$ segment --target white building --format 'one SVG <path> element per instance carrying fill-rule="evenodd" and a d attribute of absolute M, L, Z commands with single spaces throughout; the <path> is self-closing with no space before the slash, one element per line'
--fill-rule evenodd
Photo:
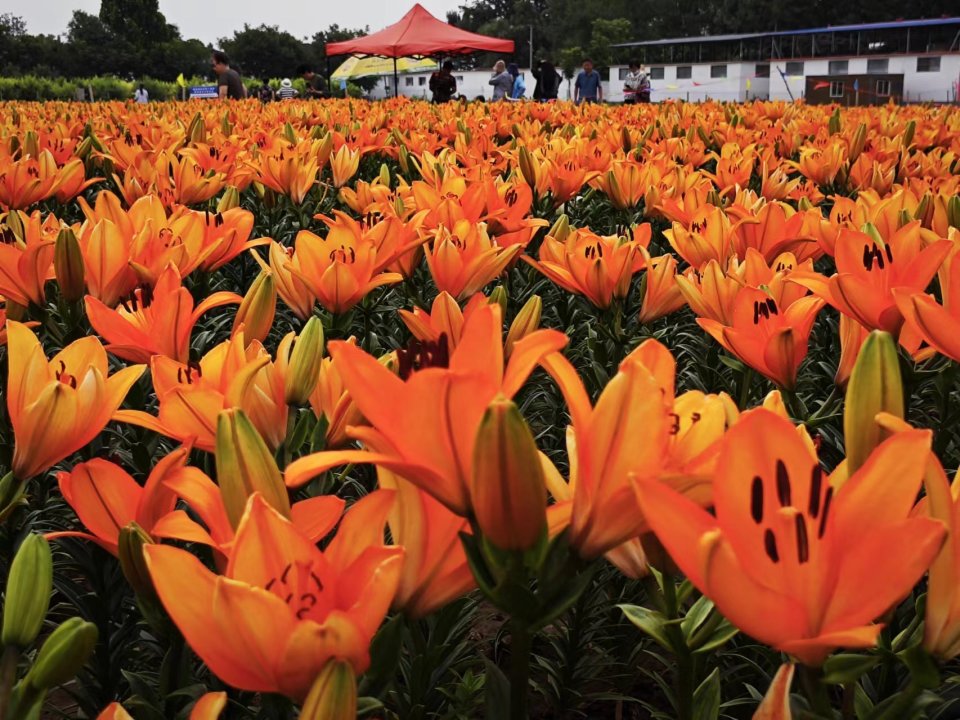
<path fill-rule="evenodd" d="M 454 71 L 453 74 L 457 81 L 457 94 L 466 96 L 470 101 L 481 95 L 487 100 L 492 99 L 492 87 L 488 82 L 492 76 L 490 68 L 481 70 Z M 399 96 L 429 100 L 431 96 L 429 81 L 432 71 L 400 73 L 398 77 Z M 393 96 L 394 77 L 390 75 L 381 78 L 368 96 L 372 99 L 382 99 Z M 529 70 L 521 68 L 520 72 L 526 85 L 526 98 L 532 98 L 535 81 Z"/>
<path fill-rule="evenodd" d="M 779 100 L 806 98 L 809 103 L 838 102 L 845 105 L 886 103 L 892 98 L 898 102 L 957 102 L 960 85 L 960 17 L 825 27 L 802 30 L 651 40 L 620 45 L 632 49 L 651 75 L 653 101 L 672 99 L 699 101 L 707 99 L 742 101 L 757 98 Z M 623 100 L 623 80 L 628 68 L 621 66 L 611 68 L 608 99 L 615 102 Z"/>

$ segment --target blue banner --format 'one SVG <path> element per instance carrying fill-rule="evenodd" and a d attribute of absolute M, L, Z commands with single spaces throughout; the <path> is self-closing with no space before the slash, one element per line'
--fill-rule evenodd
<path fill-rule="evenodd" d="M 189 89 L 189 99 L 214 99 L 218 98 L 218 86 L 214 85 L 205 85 L 203 86 L 191 86 Z"/>

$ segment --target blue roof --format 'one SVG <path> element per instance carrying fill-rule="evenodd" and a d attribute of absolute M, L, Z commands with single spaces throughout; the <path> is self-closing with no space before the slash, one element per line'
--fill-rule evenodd
<path fill-rule="evenodd" d="M 613 47 L 627 47 L 665 45 L 687 43 L 733 41 L 763 37 L 819 34 L 907 28 L 952 25 L 960 25 L 960 17 L 918 19 L 844 25 L 839 25 L 805 29 L 722 35 L 709 35 L 640 41 L 613 45 Z"/>

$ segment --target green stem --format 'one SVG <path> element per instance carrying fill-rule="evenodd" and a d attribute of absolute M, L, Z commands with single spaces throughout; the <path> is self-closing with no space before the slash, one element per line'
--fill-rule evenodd
<path fill-rule="evenodd" d="M 528 692 L 530 656 L 532 644 L 532 636 L 526 624 L 514 618 L 511 622 L 511 655 L 510 678 L 510 720 L 527 720 L 527 698 Z"/>
<path fill-rule="evenodd" d="M 742 411 L 746 409 L 749 402 L 750 391 L 755 372 L 752 368 L 745 366 L 744 371 L 742 375 L 738 403 L 739 409 Z"/>
<path fill-rule="evenodd" d="M 671 643 L 676 654 L 677 663 L 675 676 L 676 706 L 678 720 L 693 720 L 693 696 L 696 685 L 696 676 L 692 653 L 691 653 L 678 623 L 672 623 L 668 628 L 668 632 L 671 637 Z M 663 590 L 665 613 L 670 620 L 680 619 L 680 610 L 675 580 L 666 574 L 663 580 Z"/>
<path fill-rule="evenodd" d="M 821 680 L 822 676 L 822 669 L 798 664 L 797 668 L 806 697 L 817 716 L 824 718 L 833 718 L 833 711 L 829 695 L 826 687 Z"/>
<path fill-rule="evenodd" d="M 12 645 L 8 645 L 4 650 L 0 659 L 0 720 L 7 720 L 13 686 L 16 678 L 19 655 L 18 649 Z"/>

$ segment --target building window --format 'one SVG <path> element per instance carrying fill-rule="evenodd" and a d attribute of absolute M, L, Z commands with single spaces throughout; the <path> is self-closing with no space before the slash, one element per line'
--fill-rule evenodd
<path fill-rule="evenodd" d="M 626 77 L 629 72 L 629 67 L 621 67 L 618 72 L 618 76 L 620 81 L 625 81 Z"/>
<path fill-rule="evenodd" d="M 837 61 L 830 61 L 828 65 L 828 74 L 833 75 L 843 75 L 848 73 L 848 61 L 844 60 L 839 60 Z"/>
<path fill-rule="evenodd" d="M 651 80 L 664 80 L 664 67 L 651 67 L 649 71 L 649 76 Z"/>
<path fill-rule="evenodd" d="M 678 66 L 676 69 L 676 75 L 677 79 L 688 79 L 692 78 L 692 66 L 687 65 L 683 66 Z"/>
<path fill-rule="evenodd" d="M 413 82 L 413 78 L 411 77 L 406 77 L 405 80 L 405 86 L 411 87 L 414 83 Z"/>
<path fill-rule="evenodd" d="M 422 85 L 421 86 L 426 84 L 426 78 L 422 76 L 418 78 L 418 85 Z"/>
<path fill-rule="evenodd" d="M 941 57 L 917 57 L 917 72 L 940 72 L 940 65 Z"/>
<path fill-rule="evenodd" d="M 770 78 L 770 64 L 757 64 L 755 68 L 755 77 L 760 78 Z"/>
<path fill-rule="evenodd" d="M 890 81 L 885 79 L 880 79 L 876 81 L 876 96 L 889 97 L 891 93 Z"/>
<path fill-rule="evenodd" d="M 867 64 L 867 73 L 872 74 L 886 74 L 888 71 L 888 67 L 889 63 L 888 59 L 868 59 Z"/>
<path fill-rule="evenodd" d="M 804 76 L 804 62 L 800 61 L 793 61 L 791 62 L 786 62 L 785 74 L 789 76 Z"/>
<path fill-rule="evenodd" d="M 711 65 L 710 72 L 712 78 L 727 78 L 727 65 Z"/>
<path fill-rule="evenodd" d="M 829 96 L 832 98 L 842 98 L 844 95 L 844 85 L 845 85 L 843 81 L 830 81 Z"/>

